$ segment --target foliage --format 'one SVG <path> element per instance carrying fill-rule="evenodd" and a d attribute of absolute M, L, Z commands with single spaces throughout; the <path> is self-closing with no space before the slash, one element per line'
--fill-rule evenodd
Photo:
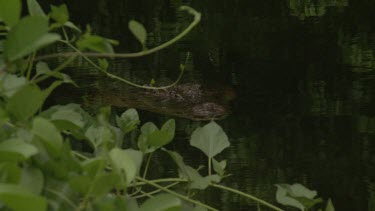
<path fill-rule="evenodd" d="M 297 183 L 292 185 L 286 184 L 276 184 L 277 189 L 276 196 L 276 200 L 280 203 L 284 205 L 288 205 L 297 208 L 302 211 L 308 210 L 323 202 L 324 201 L 320 198 L 315 198 L 318 192 L 310 190 L 302 185 Z M 324 211 L 333 211 L 335 210 L 331 200 L 330 198 L 327 202 L 326 209 L 325 207 Z"/>
<path fill-rule="evenodd" d="M 5 24 L 6 39 L 1 41 L 0 70 L 0 209 L 11 209 L 16 211 L 31 210 L 128 210 L 136 211 L 163 210 L 217 210 L 209 205 L 202 203 L 189 194 L 191 189 L 203 190 L 210 186 L 242 195 L 275 210 L 282 210 L 253 196 L 219 184 L 225 177 L 226 160 L 218 161 L 213 158 L 230 145 L 228 138 L 220 126 L 213 121 L 193 132 L 189 145 L 199 148 L 208 157 L 208 174 L 203 176 L 199 170 L 185 164 L 181 155 L 177 152 L 166 149 L 175 136 L 175 121 L 171 119 L 164 123 L 160 129 L 152 122 L 145 123 L 139 128 L 141 122 L 136 109 L 129 109 L 115 118 L 114 124 L 110 119 L 111 109 L 105 106 L 96 116 L 91 116 L 76 104 L 56 105 L 46 109 L 43 105 L 46 99 L 55 88 L 64 83 L 75 84 L 62 70 L 78 56 L 84 57 L 90 64 L 104 72 L 106 76 L 131 84 L 133 83 L 106 72 L 109 64 L 106 60 L 99 60 L 99 65 L 92 61 L 88 56 L 117 56 L 113 52 L 116 41 L 93 34 L 89 26 L 84 33 L 69 20 L 70 15 L 66 5 L 51 6 L 51 12 L 45 13 L 36 0 L 27 0 L 29 15 L 20 17 L 21 1 L 10 1 L 0 0 L 0 18 Z M 146 177 L 152 153 L 167 153 L 177 165 L 179 176 L 175 178 L 163 178 L 149 181 Z M 194 22 L 181 34 L 167 43 L 149 50 L 145 49 L 146 29 L 136 21 L 129 21 L 129 29 L 143 46 L 143 52 L 123 55 L 131 57 L 147 55 L 162 49 L 172 44 L 189 32 L 200 21 L 200 14 L 187 7 L 182 7 L 194 16 Z M 63 43 L 76 52 L 43 56 L 38 55 L 39 49 L 57 42 Z M 129 142 L 127 134 L 136 131 L 140 132 L 137 145 L 126 149 L 122 148 L 125 142 Z M 67 57 L 61 64 L 51 69 L 53 65 L 42 61 L 56 56 Z M 153 191 L 142 190 L 144 186 L 155 187 Z M 78 145 L 87 146 L 85 150 L 74 148 Z M 40 86 L 47 78 L 51 84 Z M 142 200 L 145 196 L 150 199 Z"/>

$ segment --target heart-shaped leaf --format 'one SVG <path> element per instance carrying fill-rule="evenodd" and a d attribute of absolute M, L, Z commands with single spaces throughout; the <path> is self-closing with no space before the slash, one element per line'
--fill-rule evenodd
<path fill-rule="evenodd" d="M 203 127 L 200 127 L 195 130 L 192 135 L 190 141 L 190 145 L 198 148 L 204 152 L 210 159 L 219 153 L 226 148 L 229 147 L 230 143 L 227 136 L 221 127 L 213 121 L 211 121 L 211 122 Z"/>

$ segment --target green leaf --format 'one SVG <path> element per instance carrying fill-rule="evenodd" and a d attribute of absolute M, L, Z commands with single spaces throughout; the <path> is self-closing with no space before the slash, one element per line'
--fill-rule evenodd
<path fill-rule="evenodd" d="M 60 79 L 64 82 L 67 83 L 71 83 L 77 86 L 72 80 L 69 75 L 56 71 L 51 71 L 47 63 L 43 62 L 38 62 L 36 65 L 36 69 L 37 75 L 35 76 L 45 75 L 53 77 Z"/>
<path fill-rule="evenodd" d="M 225 172 L 226 164 L 227 164 L 226 160 L 223 160 L 219 162 L 217 161 L 213 158 L 212 157 L 212 162 L 214 171 L 216 172 L 221 176 L 223 176 Z"/>
<path fill-rule="evenodd" d="M 146 122 L 141 128 L 141 133 L 139 137 L 138 136 L 138 140 L 137 144 L 140 150 L 144 153 L 149 153 L 154 151 L 155 149 L 156 151 L 156 147 L 152 146 L 151 147 L 149 143 L 150 135 L 151 134 L 158 130 L 157 126 L 154 123 L 150 122 Z"/>
<path fill-rule="evenodd" d="M 107 39 L 99 36 L 93 35 L 86 35 L 76 42 L 77 46 L 80 50 L 91 50 L 96 52 L 105 53 L 114 53 L 113 47 Z"/>
<path fill-rule="evenodd" d="M 19 21 L 10 31 L 6 40 L 4 44 L 4 54 L 7 61 L 13 61 L 21 58 L 45 46 L 53 43 L 60 39 L 60 37 L 58 34 L 48 33 L 48 19 L 44 17 L 38 16 L 27 16 Z"/>
<path fill-rule="evenodd" d="M 93 177 L 99 173 L 99 172 L 103 171 L 106 164 L 106 161 L 101 157 L 97 157 L 89 159 L 88 159 L 82 162 L 82 166 L 84 171 L 86 172 L 84 173 L 90 177 Z"/>
<path fill-rule="evenodd" d="M 7 111 L 20 120 L 25 120 L 29 118 L 35 114 L 41 107 L 44 101 L 44 98 L 43 93 L 39 88 L 39 87 L 33 84 L 29 84 L 25 86 L 24 86 L 15 93 L 9 100 L 6 106 Z"/>
<path fill-rule="evenodd" d="M 130 153 L 124 150 L 117 148 L 115 148 L 110 151 L 109 155 L 112 166 L 115 171 L 116 172 L 121 175 L 124 175 L 126 180 L 126 184 L 130 184 L 134 179 L 137 173 L 137 168 L 138 170 L 137 164 L 132 157 Z"/>
<path fill-rule="evenodd" d="M 52 19 L 59 23 L 63 25 L 64 24 L 69 20 L 69 14 L 67 6 L 65 4 L 61 4 L 63 5 L 57 6 L 51 5 L 51 13 L 49 14 Z"/>
<path fill-rule="evenodd" d="M 288 192 L 286 188 L 282 185 L 278 185 L 276 184 L 277 189 L 276 194 L 276 201 L 281 204 L 294 207 L 299 209 L 302 211 L 304 211 L 305 208 L 304 205 L 297 200 L 289 196 L 288 197 Z"/>
<path fill-rule="evenodd" d="M 2 202 L 15 211 L 38 211 L 47 210 L 47 202 L 45 198 L 31 193 L 25 188 L 16 185 L 4 184 L 0 184 L 0 201 Z"/>
<path fill-rule="evenodd" d="M 4 74 L 0 75 L 0 93 L 5 96 L 8 97 L 10 97 L 19 90 L 22 86 L 26 84 L 26 78 L 24 77 L 19 77 L 15 75 L 11 74 Z"/>
<path fill-rule="evenodd" d="M 165 122 L 161 129 L 162 132 L 166 134 L 166 139 L 162 145 L 162 146 L 172 141 L 175 135 L 175 120 L 173 119 L 168 120 L 166 123 Z"/>
<path fill-rule="evenodd" d="M 64 26 L 65 26 L 74 30 L 80 33 L 82 32 L 81 29 L 80 29 L 73 23 L 69 21 L 68 20 L 65 24 L 64 22 Z"/>
<path fill-rule="evenodd" d="M 104 196 L 102 195 L 108 194 L 108 192 L 116 187 L 120 182 L 120 178 L 118 174 L 112 173 L 104 173 L 95 177 L 95 178 L 91 186 L 92 187 L 90 195 L 97 197 Z"/>
<path fill-rule="evenodd" d="M 147 32 L 143 25 L 140 23 L 134 20 L 130 20 L 128 24 L 129 29 L 137 39 L 142 45 L 143 46 L 145 46 L 146 41 L 147 37 Z"/>
<path fill-rule="evenodd" d="M 116 115 L 116 122 L 118 126 L 122 131 L 125 134 L 136 129 L 140 122 L 138 114 L 136 110 L 132 108 L 128 109 L 122 113 L 120 117 L 117 117 Z"/>
<path fill-rule="evenodd" d="M 180 211 L 182 207 L 182 201 L 178 198 L 177 197 L 170 194 L 166 194 L 162 193 L 164 194 L 159 194 L 154 197 L 149 199 L 142 204 L 140 208 L 140 211 Z"/>
<path fill-rule="evenodd" d="M 295 184 L 291 185 L 287 184 L 276 184 L 275 186 L 277 187 L 276 198 L 277 202 L 278 202 L 284 205 L 288 205 L 293 207 L 298 208 L 303 211 L 304 209 L 309 208 L 315 205 L 316 204 L 321 202 L 321 198 L 315 199 L 313 198 L 317 195 L 317 191 L 312 191 L 300 184 Z"/>
<path fill-rule="evenodd" d="M 85 134 L 85 135 L 88 139 L 96 151 L 100 146 L 111 144 L 115 142 L 114 136 L 110 129 L 106 127 L 102 126 L 90 126 L 87 130 Z"/>
<path fill-rule="evenodd" d="M 15 184 L 19 183 L 21 176 L 21 169 L 18 162 L 1 162 L 0 165 L 0 183 L 11 183 Z"/>
<path fill-rule="evenodd" d="M 44 184 L 44 179 L 43 174 L 40 169 L 32 167 L 24 167 L 22 171 L 22 175 L 20 183 L 21 186 L 26 188 L 31 192 L 35 194 L 40 194 L 42 191 Z"/>
<path fill-rule="evenodd" d="M 229 147 L 230 143 L 227 136 L 220 126 L 213 121 L 211 121 L 211 122 L 203 127 L 200 127 L 195 130 L 192 135 L 190 141 L 190 145 L 198 148 L 201 150 L 210 158 L 214 157 L 216 155 L 226 148 Z"/>
<path fill-rule="evenodd" d="M 50 121 L 40 117 L 37 117 L 33 119 L 32 126 L 32 130 L 33 134 L 40 138 L 41 140 L 52 155 L 59 155 L 61 151 L 63 143 L 62 137 L 61 135 L 55 126 Z"/>
<path fill-rule="evenodd" d="M 28 10 L 30 15 L 33 16 L 46 16 L 45 12 L 43 10 L 39 4 L 36 0 L 27 0 Z"/>
<path fill-rule="evenodd" d="M 0 0 L 0 20 L 2 19 L 8 26 L 12 27 L 19 21 L 21 13 L 22 5 L 20 0 Z"/>
<path fill-rule="evenodd" d="M 143 157 L 143 153 L 140 151 L 132 149 L 125 149 L 124 151 L 129 155 L 136 165 L 137 171 L 136 170 L 138 176 L 142 163 Z"/>
<path fill-rule="evenodd" d="M 109 64 L 107 60 L 105 59 L 98 59 L 99 67 L 104 70 L 107 71 L 109 66 Z"/>
<path fill-rule="evenodd" d="M 75 175 L 77 176 L 72 176 L 69 180 L 69 184 L 72 189 L 83 195 L 84 195 L 89 191 L 90 187 L 91 184 L 93 180 L 91 177 L 83 175 Z"/>
<path fill-rule="evenodd" d="M 335 211 L 335 209 L 333 205 L 332 200 L 329 198 L 327 202 L 327 204 L 325 210 L 326 211 Z"/>
<path fill-rule="evenodd" d="M 0 143 L 0 160 L 3 161 L 21 161 L 25 160 L 38 153 L 38 149 L 32 145 L 27 143 L 20 139 L 10 139 Z"/>

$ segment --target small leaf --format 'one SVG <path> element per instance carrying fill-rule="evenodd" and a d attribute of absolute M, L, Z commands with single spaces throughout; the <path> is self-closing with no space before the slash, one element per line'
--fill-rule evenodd
<path fill-rule="evenodd" d="M 227 164 L 226 160 L 223 160 L 219 162 L 217 161 L 213 158 L 212 157 L 212 162 L 214 171 L 216 172 L 221 176 L 223 176 L 225 172 L 226 164 Z"/>
<path fill-rule="evenodd" d="M 108 40 L 102 37 L 94 35 L 86 35 L 76 42 L 77 46 L 80 50 L 90 50 L 101 53 L 114 53 L 113 47 L 112 46 Z"/>
<path fill-rule="evenodd" d="M 91 186 L 92 188 L 90 195 L 97 197 L 104 196 L 102 195 L 108 194 L 108 192 L 116 187 L 120 182 L 120 178 L 118 174 L 112 173 L 104 173 L 95 177 L 95 178 Z"/>
<path fill-rule="evenodd" d="M 159 194 L 154 197 L 150 199 L 149 199 L 142 204 L 140 208 L 140 211 L 177 211 L 181 210 L 182 205 L 182 201 L 178 198 L 177 197 L 170 194 Z"/>
<path fill-rule="evenodd" d="M 335 211 L 335 208 L 334 207 L 331 199 L 328 199 L 327 204 L 325 210 L 326 211 Z"/>
<path fill-rule="evenodd" d="M 24 86 L 20 89 L 11 97 L 6 105 L 6 107 L 7 111 L 20 120 L 25 120 L 29 118 L 37 112 L 41 107 L 44 101 L 44 98 L 43 93 L 39 88 L 39 87 L 33 84 L 29 84 L 29 85 Z"/>
<path fill-rule="evenodd" d="M 65 26 L 74 30 L 80 33 L 82 32 L 81 29 L 80 29 L 73 23 L 69 21 L 68 20 L 65 24 L 64 22 L 64 26 Z"/>
<path fill-rule="evenodd" d="M 136 165 L 137 169 L 137 174 L 138 176 L 142 163 L 143 157 L 143 153 L 140 151 L 132 149 L 128 148 L 130 149 L 125 149 L 124 151 L 129 155 Z"/>
<path fill-rule="evenodd" d="M 230 145 L 230 143 L 227 136 L 220 126 L 213 121 L 211 121 L 211 122 L 203 127 L 200 127 L 195 130 L 192 135 L 190 141 L 190 145 L 198 148 L 204 152 L 209 158 L 212 158 Z"/>
<path fill-rule="evenodd" d="M 128 24 L 129 29 L 137 39 L 142 45 L 143 46 L 145 46 L 146 41 L 147 37 L 147 32 L 143 25 L 140 23 L 134 20 L 130 20 Z"/>
<path fill-rule="evenodd" d="M 93 179 L 88 176 L 82 175 L 78 175 L 76 176 L 72 176 L 69 180 L 69 184 L 71 188 L 75 191 L 76 191 L 81 194 L 84 195 L 89 191 L 90 187 L 91 184 Z"/>
<path fill-rule="evenodd" d="M 173 140 L 175 133 L 175 120 L 173 119 L 168 120 L 166 123 L 165 122 L 161 129 L 162 132 L 166 134 L 167 138 L 165 141 L 166 142 L 162 145 L 164 145 L 168 143 Z"/>
<path fill-rule="evenodd" d="M 94 158 L 88 159 L 82 162 L 82 166 L 84 171 L 85 171 L 85 174 L 92 178 L 100 172 L 103 171 L 105 166 L 106 166 L 106 162 L 104 158 L 100 157 L 96 157 Z"/>
<path fill-rule="evenodd" d="M 64 24 L 69 20 L 69 14 L 67 6 L 65 4 L 61 4 L 63 5 L 57 6 L 51 5 L 51 13 L 49 14 L 52 19 L 59 23 L 63 25 Z"/>
<path fill-rule="evenodd" d="M 19 90 L 22 86 L 26 84 L 26 78 L 24 77 L 19 77 L 15 75 L 11 74 L 4 74 L 0 75 L 0 93 L 5 96 L 9 98 L 10 97 Z"/>
<path fill-rule="evenodd" d="M 138 114 L 136 110 L 132 108 L 129 109 L 128 109 L 123 113 L 122 113 L 120 117 L 117 117 L 116 115 L 116 122 L 118 126 L 122 131 L 125 134 L 136 129 L 140 122 Z"/>
<path fill-rule="evenodd" d="M 39 194 L 41 193 L 44 186 L 44 179 L 43 174 L 40 169 L 32 167 L 24 167 L 22 171 L 22 175 L 20 183 L 21 186 L 26 188 L 31 192 L 35 194 Z"/>
<path fill-rule="evenodd" d="M 152 146 L 151 147 L 149 143 L 150 141 L 150 135 L 154 133 L 154 132 L 158 132 L 158 128 L 157 127 L 154 123 L 150 122 L 146 122 L 141 128 L 141 134 L 138 138 L 138 140 L 137 144 L 140 150 L 144 153 L 149 153 L 154 151 L 155 149 L 156 151 L 156 147 Z M 154 135 L 155 137 L 153 138 L 156 138 L 157 134 L 156 136 Z"/>
<path fill-rule="evenodd" d="M 295 199 L 289 196 L 288 197 L 288 193 L 287 188 L 286 188 L 282 185 L 276 185 L 278 184 L 274 185 L 277 187 L 276 195 L 276 199 L 278 203 L 285 205 L 291 206 L 299 209 L 302 211 L 304 211 L 305 208 L 304 205 Z"/>
<path fill-rule="evenodd" d="M 5 59 L 9 61 L 14 61 L 23 57 L 45 46 L 53 43 L 60 39 L 60 37 L 58 34 L 48 33 L 48 19 L 44 17 L 38 16 L 28 16 L 21 19 L 10 31 L 4 44 L 4 51 Z"/>
<path fill-rule="evenodd" d="M 43 10 L 39 4 L 36 0 L 27 0 L 28 10 L 30 15 L 33 16 L 46 16 L 46 15 Z"/>
<path fill-rule="evenodd" d="M 32 145 L 27 143 L 20 139 L 10 139 L 0 143 L 0 160 L 3 161 L 22 161 L 29 158 L 34 155 L 38 153 L 38 149 Z"/>
<path fill-rule="evenodd" d="M 40 138 L 41 140 L 52 155 L 59 155 L 61 151 L 63 142 L 62 137 L 58 130 L 57 129 L 50 121 L 40 117 L 35 117 L 32 123 L 32 130 L 33 134 Z"/>
<path fill-rule="evenodd" d="M 130 184 L 134 179 L 137 173 L 137 168 L 138 170 L 137 164 L 134 159 L 129 152 L 126 151 L 118 148 L 115 148 L 111 150 L 109 154 L 110 160 L 112 164 L 113 169 L 120 175 L 124 175 L 126 180 L 126 184 Z"/>
<path fill-rule="evenodd" d="M 0 0 L 0 20 L 2 19 L 7 25 L 11 27 L 15 25 L 19 20 L 20 18 L 22 5 L 20 0 Z"/>
<path fill-rule="evenodd" d="M 102 126 L 97 127 L 95 126 L 90 126 L 87 130 L 85 134 L 85 135 L 88 139 L 96 151 L 102 144 L 107 145 L 113 143 L 114 143 L 114 137 L 110 129 L 106 127 Z"/>
<path fill-rule="evenodd" d="M 99 64 L 99 67 L 104 70 L 107 71 L 109 66 L 109 64 L 107 60 L 105 59 L 100 59 L 98 60 Z"/>
<path fill-rule="evenodd" d="M 33 194 L 30 192 L 25 188 L 16 185 L 4 184 L 0 184 L 0 201 L 5 204 L 10 208 L 15 211 L 36 211 L 47 210 L 47 202 L 45 198 L 38 195 Z"/>

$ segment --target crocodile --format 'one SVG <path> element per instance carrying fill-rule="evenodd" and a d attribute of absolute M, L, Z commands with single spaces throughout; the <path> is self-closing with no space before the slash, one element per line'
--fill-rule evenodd
<path fill-rule="evenodd" d="M 117 107 L 131 107 L 161 114 L 185 118 L 193 120 L 216 120 L 225 118 L 230 112 L 229 102 L 233 99 L 234 92 L 233 89 L 203 89 L 201 84 L 193 83 L 186 83 L 184 84 L 179 84 L 167 89 L 154 90 L 146 89 L 131 88 L 108 91 L 101 89 L 89 96 L 90 104 L 100 104 L 111 105 Z"/>

